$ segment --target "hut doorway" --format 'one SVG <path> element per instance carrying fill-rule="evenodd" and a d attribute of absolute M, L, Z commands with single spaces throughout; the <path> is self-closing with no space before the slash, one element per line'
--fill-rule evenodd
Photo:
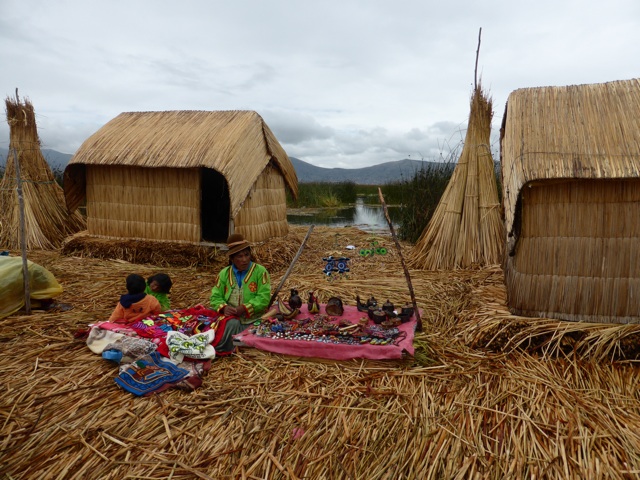
<path fill-rule="evenodd" d="M 215 170 L 207 168 L 203 168 L 201 174 L 201 214 L 202 236 L 203 241 L 218 243 L 224 243 L 228 237 L 229 233 L 229 226 L 230 202 L 228 185 L 224 176 Z"/>

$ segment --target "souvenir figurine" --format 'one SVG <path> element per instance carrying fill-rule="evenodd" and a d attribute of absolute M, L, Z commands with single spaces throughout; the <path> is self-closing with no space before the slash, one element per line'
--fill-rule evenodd
<path fill-rule="evenodd" d="M 314 291 L 310 291 L 307 305 L 309 314 L 310 313 L 315 314 L 320 312 L 320 308 L 318 299 Z"/>
<path fill-rule="evenodd" d="M 357 310 L 361 312 L 367 312 L 369 307 L 370 306 L 365 303 L 362 303 L 359 295 L 356 295 L 356 302 Z"/>
<path fill-rule="evenodd" d="M 289 291 L 291 292 L 289 300 L 289 306 L 292 310 L 295 309 L 300 309 L 302 306 L 302 300 L 298 294 L 298 291 L 293 288 Z"/>

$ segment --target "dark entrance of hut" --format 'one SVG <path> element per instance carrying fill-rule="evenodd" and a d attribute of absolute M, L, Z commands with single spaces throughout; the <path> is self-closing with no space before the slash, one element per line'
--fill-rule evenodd
<path fill-rule="evenodd" d="M 201 175 L 201 212 L 202 240 L 207 242 L 224 243 L 229 235 L 229 222 L 230 202 L 228 185 L 224 176 L 213 169 L 203 168 Z"/>

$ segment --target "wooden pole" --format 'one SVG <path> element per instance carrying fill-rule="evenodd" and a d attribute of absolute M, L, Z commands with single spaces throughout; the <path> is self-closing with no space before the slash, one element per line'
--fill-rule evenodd
<path fill-rule="evenodd" d="M 308 231 L 290 265 L 281 280 L 278 286 L 274 291 L 269 302 L 267 309 L 272 306 L 284 283 L 288 277 L 292 270 L 295 264 L 299 258 L 306 243 L 309 238 L 312 231 L 315 225 L 311 225 Z"/>
<path fill-rule="evenodd" d="M 481 34 L 482 28 L 479 29 L 478 40 L 478 44 L 476 54 L 475 64 L 474 75 L 474 90 L 478 89 L 477 88 L 477 75 L 478 61 L 480 48 L 481 38 Z"/>
<path fill-rule="evenodd" d="M 378 187 L 379 198 L 382 205 L 385 217 L 387 221 L 394 241 L 400 257 L 401 263 L 408 286 L 417 322 L 416 330 L 422 331 L 422 323 L 410 276 L 403 257 L 401 247 L 398 240 L 391 220 L 388 211 L 381 189 Z"/>
<path fill-rule="evenodd" d="M 22 257 L 25 305 L 25 310 L 27 315 L 31 315 L 30 288 L 30 281 L 28 269 L 26 242 L 26 232 L 24 208 L 24 202 L 22 188 L 21 172 L 17 149 L 14 146 L 13 151 L 17 183 L 17 191 L 19 207 L 20 238 L 20 242 Z"/>

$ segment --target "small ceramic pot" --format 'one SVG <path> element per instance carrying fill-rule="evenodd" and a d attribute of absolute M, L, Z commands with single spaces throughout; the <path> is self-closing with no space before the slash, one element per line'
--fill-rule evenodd
<path fill-rule="evenodd" d="M 331 297 L 327 302 L 325 309 L 326 313 L 331 316 L 341 316 L 344 312 L 343 304 L 342 300 L 338 297 Z"/>
<path fill-rule="evenodd" d="M 413 316 L 414 312 L 414 310 L 413 306 L 409 305 L 404 305 L 401 310 L 401 314 L 406 315 L 410 316 L 409 317 Z"/>
<path fill-rule="evenodd" d="M 373 313 L 373 319 L 374 323 L 379 324 L 386 320 L 387 316 L 385 312 L 381 310 L 375 310 Z"/>
<path fill-rule="evenodd" d="M 382 310 L 388 313 L 389 314 L 393 314 L 394 310 L 394 304 L 387 300 L 382 306 Z"/>

